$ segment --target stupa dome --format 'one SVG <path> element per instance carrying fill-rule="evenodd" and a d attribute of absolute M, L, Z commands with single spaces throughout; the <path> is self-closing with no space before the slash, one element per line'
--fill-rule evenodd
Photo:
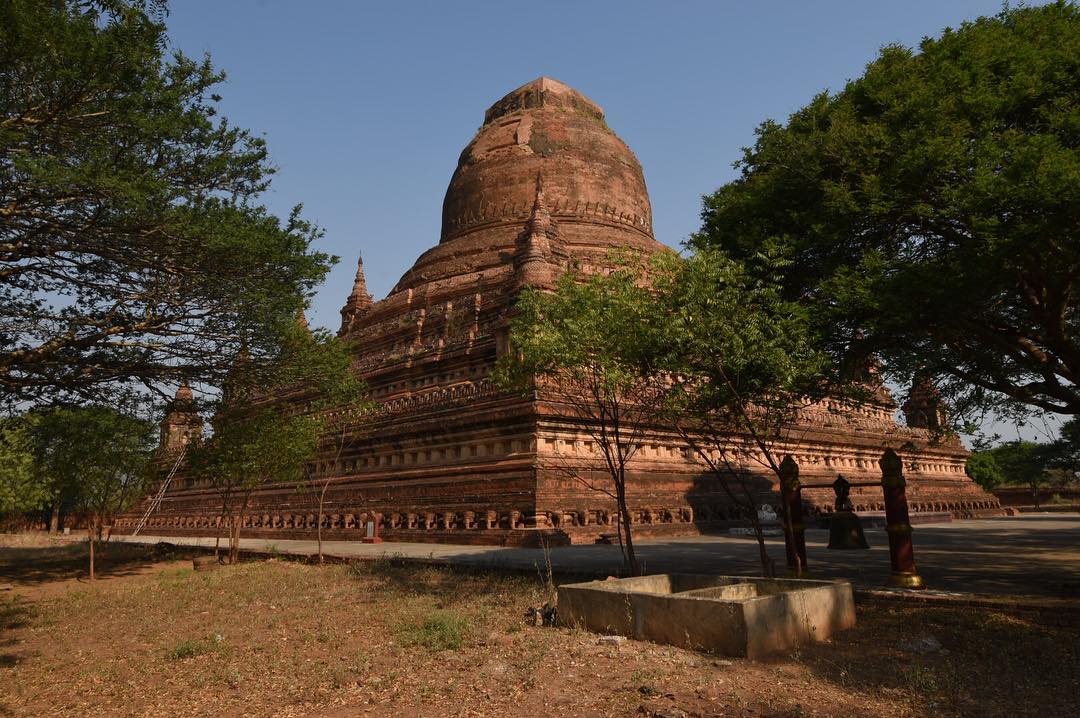
<path fill-rule="evenodd" d="M 626 144 L 607 126 L 601 106 L 565 84 L 543 76 L 512 91 L 486 110 L 482 127 L 461 154 L 444 199 L 440 243 L 420 257 L 391 293 L 445 281 L 456 275 L 486 273 L 507 265 L 507 255 L 528 219 L 536 198 L 538 178 L 542 178 L 547 207 L 559 228 L 560 238 L 571 255 L 588 261 L 621 246 L 650 252 L 662 249 L 653 237 L 651 208 L 641 166 Z"/>
<path fill-rule="evenodd" d="M 641 166 L 629 148 L 606 125 L 602 109 L 582 94 L 559 81 L 541 77 L 509 93 L 485 111 L 485 123 L 461 155 L 444 200 L 441 242 L 451 241 L 499 216 L 527 215 L 533 203 L 537 174 L 544 174 L 544 190 L 554 215 L 588 217 L 592 214 L 621 216 L 651 235 L 651 210 Z"/>

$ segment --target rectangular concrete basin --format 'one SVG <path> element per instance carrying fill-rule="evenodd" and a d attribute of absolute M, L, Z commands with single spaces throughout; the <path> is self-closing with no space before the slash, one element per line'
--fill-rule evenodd
<path fill-rule="evenodd" d="M 789 650 L 802 643 L 825 640 L 835 632 L 855 625 L 853 590 L 848 582 L 799 579 L 769 579 L 748 577 L 683 574 L 660 574 L 648 576 L 565 585 L 558 588 L 558 620 L 561 625 L 726 655 L 755 658 Z"/>

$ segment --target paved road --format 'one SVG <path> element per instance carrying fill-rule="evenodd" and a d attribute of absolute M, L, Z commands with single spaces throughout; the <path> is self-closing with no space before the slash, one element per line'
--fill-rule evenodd
<path fill-rule="evenodd" d="M 1035 595 L 1080 599 L 1080 513 L 1066 514 L 1046 514 L 917 525 L 914 530 L 915 558 L 927 586 L 946 591 L 986 594 Z M 758 570 L 757 547 L 754 539 L 731 536 L 703 536 L 673 539 L 641 541 L 637 550 L 647 572 L 691 572 L 721 574 L 755 574 Z M 532 549 L 411 543 L 362 544 L 357 542 L 324 542 L 325 555 L 344 558 L 396 557 L 442 561 L 463 565 L 543 569 L 545 561 L 543 549 Z M 865 532 L 872 549 L 860 551 L 828 551 L 828 531 L 810 528 L 807 532 L 808 563 L 814 575 L 824 578 L 847 578 L 860 587 L 881 587 L 889 577 L 888 539 L 883 529 L 869 529 Z M 616 572 L 621 562 L 618 545 L 577 545 L 550 549 L 550 560 L 554 571 Z M 316 553 L 315 541 L 240 539 L 243 550 L 309 555 Z M 213 538 L 191 539 L 153 536 L 119 537 L 112 539 L 152 543 L 163 541 L 187 545 L 213 545 Z M 770 554 L 782 568 L 784 555 L 782 538 L 768 540 Z"/>

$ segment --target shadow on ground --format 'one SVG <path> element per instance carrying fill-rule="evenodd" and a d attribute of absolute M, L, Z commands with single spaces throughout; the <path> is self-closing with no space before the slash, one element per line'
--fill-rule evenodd
<path fill-rule="evenodd" d="M 0 669 L 13 667 L 29 656 L 18 651 L 16 638 L 11 634 L 17 630 L 29 626 L 33 615 L 31 607 L 17 597 L 0 599 Z"/>
<path fill-rule="evenodd" d="M 66 580 L 87 581 L 89 559 L 87 542 L 59 542 L 49 546 L 0 546 L 0 580 L 22 587 L 32 587 L 43 584 Z M 101 578 L 107 578 L 133 575 L 155 563 L 183 558 L 189 554 L 182 548 L 166 543 L 147 545 L 100 543 L 95 551 L 95 573 Z"/>
<path fill-rule="evenodd" d="M 350 576 L 361 582 L 370 577 L 377 577 L 381 583 L 389 584 L 391 593 L 399 591 L 407 594 L 431 596 L 440 599 L 441 608 L 470 603 L 481 596 L 503 591 L 518 592 L 524 589 L 534 589 L 546 585 L 543 578 L 526 570 L 513 569 L 509 571 L 495 567 L 481 566 L 467 566 L 450 564 L 418 567 L 415 562 L 400 558 L 386 558 L 380 560 L 357 562 L 350 565 Z"/>
<path fill-rule="evenodd" d="M 1036 705 L 1039 715 L 1067 715 L 1075 709 L 1074 701 L 1080 658 L 1077 648 L 1080 629 L 1074 617 L 1059 615 L 1051 611 L 1019 613 L 979 609 L 873 604 L 859 606 L 856 627 L 836 635 L 830 643 L 806 646 L 791 656 L 777 657 L 778 664 L 792 658 L 810 669 L 817 677 L 844 690 L 909 696 L 915 714 L 1001 716 L 1032 715 Z"/>

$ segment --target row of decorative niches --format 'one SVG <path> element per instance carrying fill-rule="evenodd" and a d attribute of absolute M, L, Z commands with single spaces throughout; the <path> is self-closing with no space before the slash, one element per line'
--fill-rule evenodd
<path fill-rule="evenodd" d="M 405 360 L 416 360 L 428 355 L 438 354 L 460 348 L 466 348 L 473 344 L 478 337 L 491 336 L 501 321 L 497 318 L 489 318 L 458 333 L 444 334 L 440 332 L 438 336 L 426 335 L 418 332 L 411 338 L 402 338 L 399 331 L 397 338 L 381 349 L 365 349 L 362 355 L 354 360 L 353 366 L 362 373 L 379 370 L 389 363 Z"/>
<path fill-rule="evenodd" d="M 651 217 L 639 215 L 602 202 L 582 202 L 578 200 L 556 199 L 550 203 L 548 210 L 554 221 L 579 221 L 629 227 L 652 237 Z M 501 224 L 519 224 L 529 219 L 535 199 L 527 198 L 516 204 L 506 203 L 485 205 L 481 202 L 474 207 L 455 217 L 446 218 L 445 234 L 448 239 L 457 238 L 471 231 Z"/>
<path fill-rule="evenodd" d="M 489 378 L 476 381 L 467 381 L 448 387 L 437 388 L 383 402 L 378 410 L 381 415 L 394 416 L 498 396 L 502 393 Z M 900 430 L 906 437 L 931 440 L 932 436 L 927 430 L 898 427 L 892 419 L 882 420 L 884 426 L 866 426 L 857 414 L 872 411 L 874 407 L 844 405 L 836 404 L 836 408 L 822 409 L 809 409 L 800 414 L 800 425 L 821 425 L 828 418 L 827 426 L 854 429 L 868 429 L 887 428 L 891 433 Z M 839 452 L 825 454 L 792 449 L 797 462 L 839 468 L 873 470 L 879 457 L 872 452 Z M 963 473 L 964 457 L 958 455 L 950 461 L 915 458 L 909 462 L 908 470 L 933 473 Z M 661 459 L 666 451 L 671 458 L 683 457 L 687 461 L 692 460 L 690 449 L 686 446 L 669 445 L 656 448 L 656 457 Z M 570 447 L 573 453 L 593 453 L 597 450 L 590 439 L 582 438 L 570 440 L 558 439 Z M 464 370 L 457 374 L 449 373 L 444 375 L 449 380 L 465 374 Z M 758 454 L 750 457 L 753 461 L 764 462 L 763 455 Z"/>
<path fill-rule="evenodd" d="M 324 512 L 322 528 L 363 531 L 369 521 L 377 523 L 381 529 L 440 530 L 481 530 L 537 528 L 605 527 L 617 525 L 617 512 L 611 509 L 580 509 L 538 512 L 481 510 L 463 511 L 375 512 L 357 509 Z M 631 523 L 641 525 L 740 522 L 749 518 L 743 507 L 726 504 L 705 504 L 670 507 L 638 508 L 631 510 Z M 241 516 L 241 527 L 251 529 L 318 529 L 318 512 L 252 513 Z M 910 511 L 970 515 L 976 512 L 1000 509 L 1000 504 L 991 497 L 967 500 L 936 500 L 916 501 L 909 504 Z M 157 515 L 147 521 L 147 531 L 159 528 L 216 529 L 228 523 L 220 515 Z M 869 500 L 855 506 L 856 511 L 884 511 L 884 504 L 880 501 Z M 114 523 L 118 529 L 131 529 L 139 522 L 136 517 L 121 517 Z M 832 508 L 826 503 L 819 505 L 809 504 L 808 509 L 811 514 L 828 514 Z"/>
<path fill-rule="evenodd" d="M 818 453 L 799 448 L 786 449 L 777 446 L 774 456 L 781 457 L 788 454 L 804 469 L 812 467 L 853 471 L 879 471 L 877 463 L 881 456 L 879 451 Z M 642 460 L 664 460 L 703 465 L 704 462 L 695 450 L 685 445 L 651 443 L 647 441 L 636 448 L 630 463 Z M 601 456 L 599 445 L 590 437 L 568 439 L 556 437 L 544 437 L 542 441 L 541 455 L 559 458 L 570 458 L 578 456 Z M 961 474 L 965 471 L 963 457 L 958 457 L 952 461 L 941 461 L 934 457 L 925 459 L 917 457 L 908 461 L 906 469 L 913 473 L 940 474 Z M 740 448 L 733 448 L 729 456 L 730 462 L 743 470 L 761 470 L 768 467 L 768 462 L 763 452 Z M 719 450 L 711 450 L 707 452 L 713 465 L 723 463 Z"/>
<path fill-rule="evenodd" d="M 417 378 L 406 380 L 401 380 L 373 389 L 371 393 L 372 398 L 377 400 L 390 396 L 405 394 L 405 398 L 418 398 L 422 394 L 434 390 L 441 390 L 450 392 L 443 397 L 451 400 L 460 397 L 461 392 L 460 388 L 456 396 L 449 390 L 455 387 L 466 386 L 470 387 L 464 391 L 472 392 L 472 387 L 485 381 L 482 377 L 490 373 L 490 366 L 485 364 L 465 367 L 454 370 L 444 371 L 438 374 L 426 374 Z"/>
<path fill-rule="evenodd" d="M 496 396 L 502 393 L 489 379 L 472 382 L 463 382 L 452 386 L 439 388 L 393 399 L 381 403 L 377 411 L 380 416 L 396 416 L 430 409 L 434 407 L 450 406 Z M 339 412 L 332 410 L 326 413 L 331 419 Z"/>
<path fill-rule="evenodd" d="M 512 439 L 473 442 L 378 453 L 331 462 L 319 461 L 313 464 L 311 471 L 315 477 L 352 476 L 366 472 L 421 467 L 448 467 L 456 464 L 481 462 L 534 454 L 536 443 L 529 439 Z M 804 470 L 820 469 L 870 473 L 879 472 L 876 462 L 878 457 L 870 454 L 826 455 L 797 453 L 792 455 Z M 546 438 L 541 441 L 552 451 L 541 453 L 539 464 L 558 470 L 561 466 L 559 459 L 579 459 L 583 456 L 599 458 L 599 447 L 591 440 L 570 441 Z M 704 467 L 704 462 L 690 449 L 684 446 L 653 444 L 642 444 L 628 466 L 632 470 L 643 461 L 670 461 Z M 964 474 L 963 462 L 948 463 L 916 460 L 909 463 L 907 470 L 914 475 L 940 475 L 959 480 Z M 767 466 L 764 455 L 737 456 L 741 470 L 763 472 Z M 209 488 L 211 481 L 179 477 L 173 490 Z M 713 451 L 712 462 L 720 462 L 719 454 Z"/>

